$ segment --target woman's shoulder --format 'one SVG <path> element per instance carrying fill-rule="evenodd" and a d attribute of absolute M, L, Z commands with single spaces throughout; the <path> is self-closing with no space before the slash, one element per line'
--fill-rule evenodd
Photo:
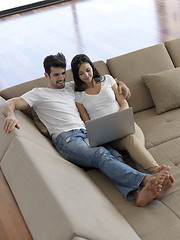
<path fill-rule="evenodd" d="M 105 73 L 104 78 L 108 80 L 113 80 L 111 79 L 115 80 L 114 79 L 110 74 L 106 74 Z"/>
<path fill-rule="evenodd" d="M 104 78 L 104 82 L 107 84 L 113 85 L 117 82 L 115 80 L 111 75 L 107 74 L 103 76 Z"/>

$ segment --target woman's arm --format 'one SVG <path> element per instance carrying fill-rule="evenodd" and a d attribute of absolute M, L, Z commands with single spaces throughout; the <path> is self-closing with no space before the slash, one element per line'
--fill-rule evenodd
<path fill-rule="evenodd" d="M 120 110 L 126 109 L 130 107 L 129 106 L 127 100 L 125 99 L 123 94 L 119 94 L 118 87 L 117 83 L 116 85 L 115 83 L 112 87 L 113 92 L 114 91 L 116 99 L 120 106 Z"/>
<path fill-rule="evenodd" d="M 87 112 L 87 111 L 83 105 L 77 102 L 76 101 L 76 105 L 80 114 L 81 119 L 85 122 L 89 120 L 90 120 L 90 118 Z"/>

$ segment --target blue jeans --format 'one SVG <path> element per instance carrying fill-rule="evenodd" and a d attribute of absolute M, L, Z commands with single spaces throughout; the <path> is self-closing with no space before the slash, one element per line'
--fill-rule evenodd
<path fill-rule="evenodd" d="M 123 162 L 122 157 L 118 152 L 108 145 L 97 147 L 91 147 L 83 140 L 87 137 L 87 133 L 85 129 L 76 129 L 66 132 L 62 132 L 54 141 L 55 146 L 57 150 L 64 158 L 73 163 L 81 167 L 96 168 L 103 172 L 107 176 L 111 179 L 112 183 L 119 189 L 126 199 L 130 200 L 135 198 L 131 195 L 131 191 L 141 188 L 140 185 L 146 174 L 140 172 L 132 168 Z"/>

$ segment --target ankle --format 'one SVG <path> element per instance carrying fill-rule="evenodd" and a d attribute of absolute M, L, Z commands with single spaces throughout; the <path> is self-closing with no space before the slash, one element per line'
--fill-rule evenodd
<path fill-rule="evenodd" d="M 150 167 L 146 169 L 145 169 L 149 174 L 153 174 L 156 173 L 156 172 L 159 167 L 160 166 L 152 166 L 154 167 Z"/>
<path fill-rule="evenodd" d="M 142 181 L 141 184 L 141 186 L 145 186 L 148 182 L 152 176 L 149 174 L 145 175 L 145 176 Z"/>

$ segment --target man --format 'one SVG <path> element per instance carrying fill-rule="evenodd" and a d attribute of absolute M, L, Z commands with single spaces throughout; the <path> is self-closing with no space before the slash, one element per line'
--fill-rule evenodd
<path fill-rule="evenodd" d="M 84 124 L 81 119 L 75 104 L 74 83 L 72 82 L 65 83 L 66 71 L 66 61 L 63 54 L 58 53 L 57 55 L 53 55 L 47 56 L 44 60 L 45 77 L 48 79 L 48 88 L 35 88 L 19 97 L 8 100 L 2 107 L 2 111 L 6 117 L 4 125 L 4 131 L 9 134 L 15 127 L 20 128 L 14 110 L 21 110 L 30 106 L 33 107 L 38 116 L 47 128 L 51 136 L 57 150 L 65 159 L 81 167 L 90 167 L 97 168 L 107 175 L 116 186 L 127 199 L 136 199 L 137 206 L 145 206 L 151 201 L 156 198 L 160 198 L 172 185 L 173 180 L 170 182 L 168 175 L 170 168 L 163 165 L 159 167 L 157 175 L 149 175 L 140 172 L 132 168 L 123 162 L 121 155 L 110 146 L 98 147 L 89 147 L 85 141 L 87 134 Z M 122 89 L 128 94 L 129 91 L 125 85 L 121 82 Z"/>

